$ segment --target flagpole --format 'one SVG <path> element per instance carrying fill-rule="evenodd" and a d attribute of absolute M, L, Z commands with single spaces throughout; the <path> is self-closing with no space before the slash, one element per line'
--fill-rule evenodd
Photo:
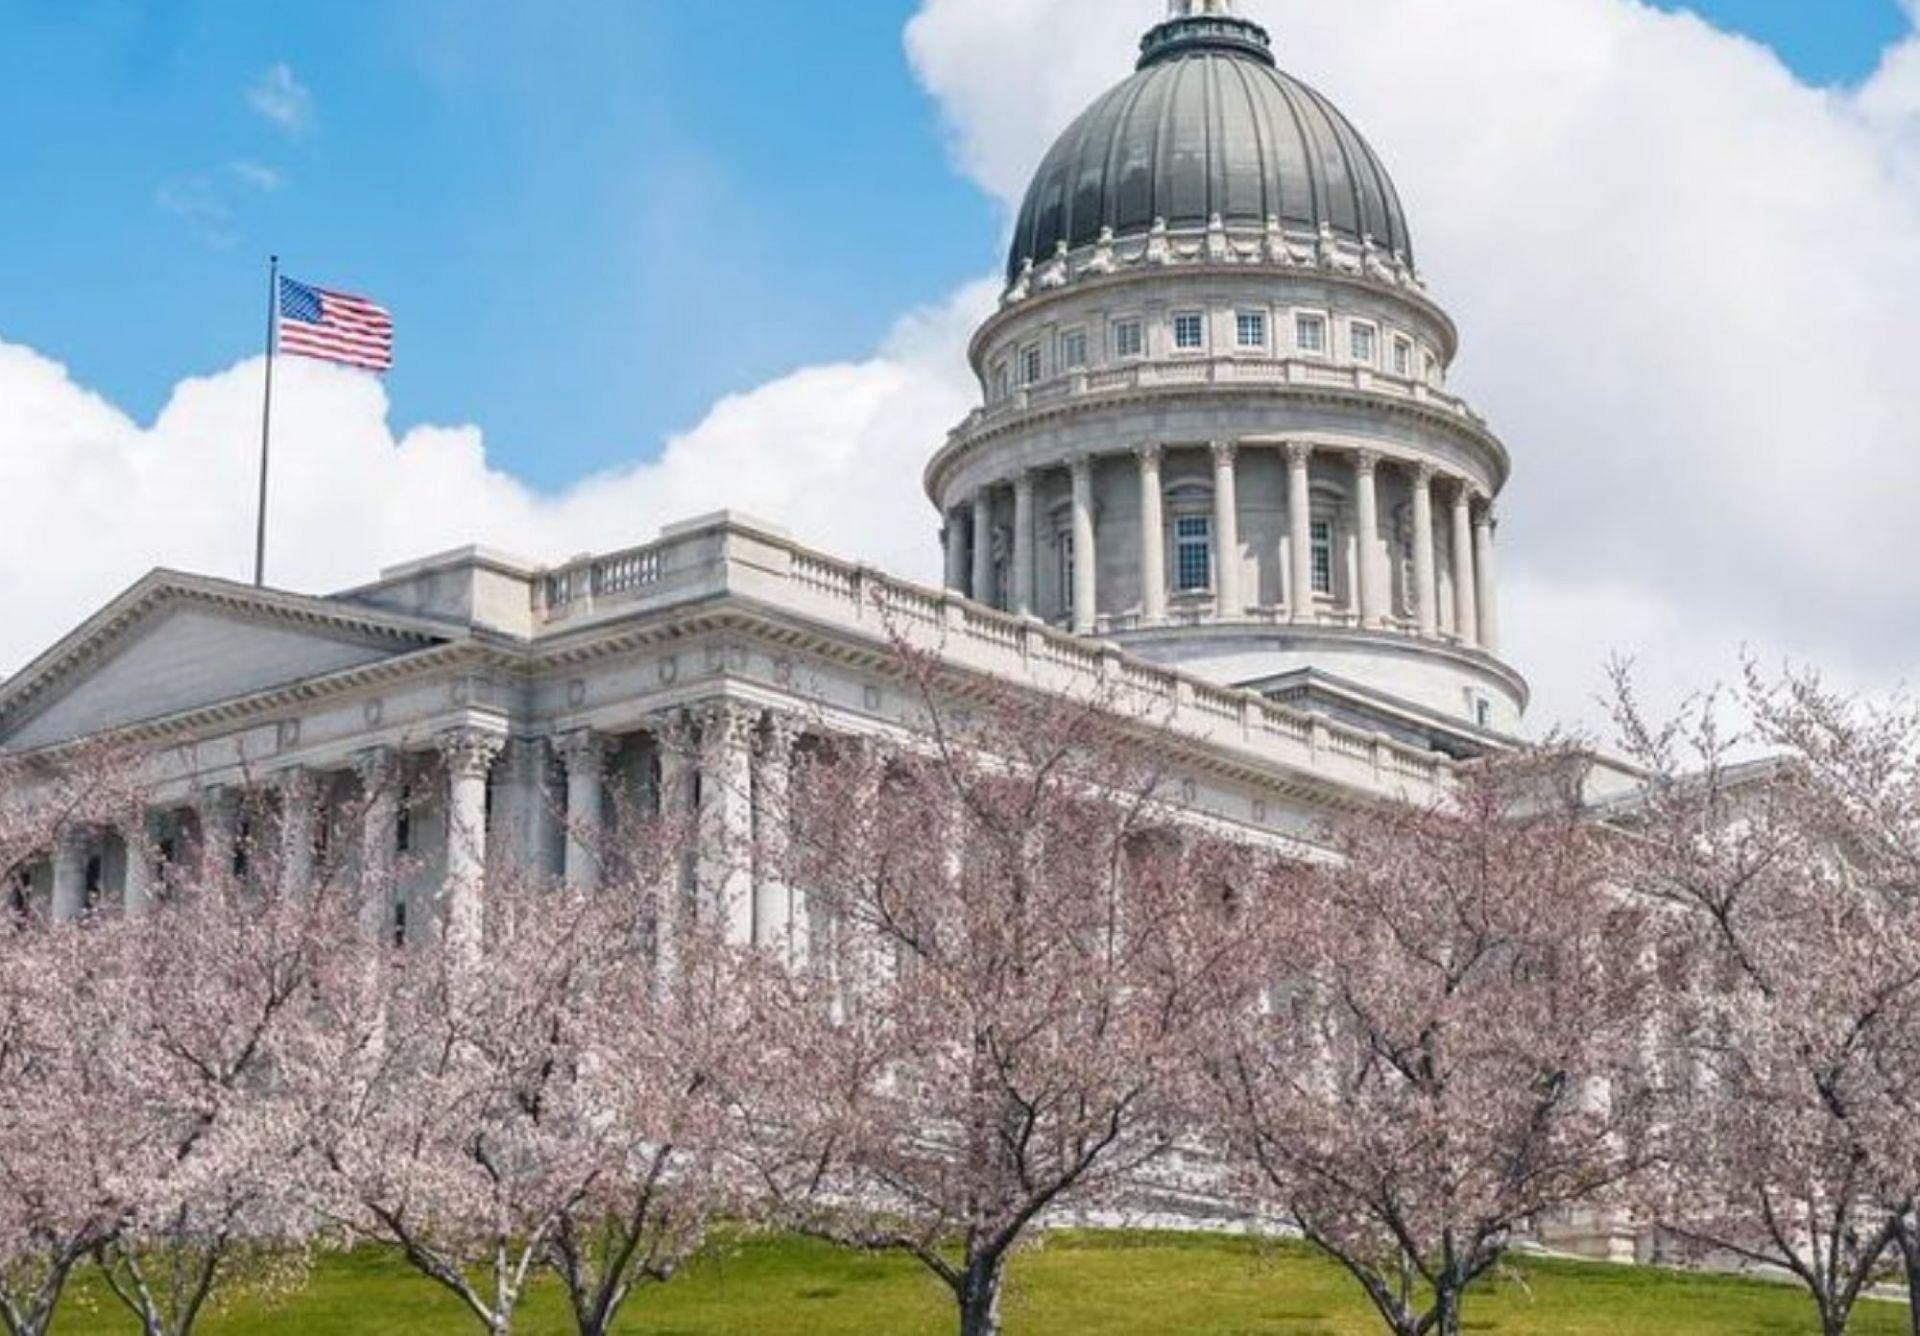
<path fill-rule="evenodd" d="M 277 339 L 278 285 L 278 258 L 275 254 L 270 259 L 262 429 L 259 467 L 254 576 L 254 586 L 264 586 L 273 377 Z"/>

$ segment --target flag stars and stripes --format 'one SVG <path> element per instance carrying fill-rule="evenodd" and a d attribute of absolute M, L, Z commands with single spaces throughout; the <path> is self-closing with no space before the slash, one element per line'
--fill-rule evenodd
<path fill-rule="evenodd" d="M 328 360 L 381 373 L 392 367 L 393 335 L 391 315 L 383 308 L 361 296 L 318 287 L 281 276 L 278 297 L 278 344 L 280 352 Z"/>

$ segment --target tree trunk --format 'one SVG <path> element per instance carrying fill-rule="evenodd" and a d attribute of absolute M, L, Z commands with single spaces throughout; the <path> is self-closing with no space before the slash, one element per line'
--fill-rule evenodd
<path fill-rule="evenodd" d="M 1444 1285 L 1435 1296 L 1434 1321 L 1431 1331 L 1436 1336 L 1460 1336 L 1462 1291 Z"/>
<path fill-rule="evenodd" d="M 1000 1310 L 1001 1264 L 997 1261 L 976 1261 L 967 1269 L 957 1294 L 960 1311 L 959 1336 L 1000 1336 L 1001 1328 Z"/>
<path fill-rule="evenodd" d="M 1909 1308 L 1909 1332 L 1914 1336 L 1920 1336 L 1920 1227 L 1904 1216 L 1894 1232 L 1901 1255 Z"/>

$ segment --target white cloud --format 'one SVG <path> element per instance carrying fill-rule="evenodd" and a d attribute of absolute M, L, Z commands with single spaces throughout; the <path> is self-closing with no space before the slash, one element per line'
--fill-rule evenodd
<path fill-rule="evenodd" d="M 225 249 L 236 242 L 233 213 L 210 177 L 202 172 L 166 179 L 155 190 L 155 203 L 160 209 L 183 220 L 195 235 L 212 246 Z"/>
<path fill-rule="evenodd" d="M 299 81 L 290 65 L 285 62 L 277 62 L 265 70 L 246 90 L 247 101 L 258 114 L 288 133 L 297 134 L 311 126 L 314 113 L 314 102 L 310 90 Z"/>
<path fill-rule="evenodd" d="M 989 307 L 991 292 L 973 286 L 940 308 L 908 316 L 869 362 L 815 367 L 719 402 L 699 426 L 669 443 L 658 460 L 583 481 L 558 495 L 543 495 L 489 465 L 479 429 L 423 426 L 395 435 L 378 380 L 318 363 L 285 357 L 277 366 L 269 575 L 275 585 L 320 591 L 365 583 L 380 566 L 475 541 L 546 560 L 643 543 L 664 523 L 727 506 L 779 520 L 836 551 L 920 577 L 938 575 L 934 521 L 919 488 L 920 450 L 967 410 L 969 386 L 951 351 Z M 155 564 L 246 579 L 250 571 L 262 367 L 258 359 L 179 385 L 153 424 L 144 427 L 73 381 L 62 367 L 26 349 L 0 342 L 0 492 L 23 522 L 0 527 L 0 665 L 11 671 Z"/>
<path fill-rule="evenodd" d="M 1466 347 L 1457 380 L 1508 439 L 1517 465 L 1502 528 L 1508 650 L 1538 686 L 1538 721 L 1586 716 L 1608 654 L 1634 651 L 1657 690 L 1728 673 L 1742 648 L 1813 657 L 1858 682 L 1888 681 L 1915 655 L 1920 564 L 1908 559 L 1907 499 L 1920 491 L 1920 435 L 1909 407 L 1920 305 L 1920 40 L 1894 49 L 1869 85 L 1847 94 L 1804 87 L 1766 49 L 1630 0 L 1251 1 L 1288 66 L 1344 105 L 1397 173 L 1433 291 L 1461 321 Z M 993 294 L 985 283 L 909 320 L 867 362 L 813 368 L 725 400 L 656 461 L 544 496 L 488 466 L 478 430 L 419 427 L 394 436 L 377 383 L 312 365 L 286 363 L 275 495 L 275 578 L 318 590 L 365 581 L 377 564 L 472 540 L 549 557 L 643 541 L 660 522 L 728 504 L 786 522 L 807 540 L 925 578 L 937 574 L 936 519 L 919 491 L 920 466 L 970 400 L 963 343 Z M 0 532 L 0 663 L 15 665 L 155 561 L 239 575 L 248 565 L 258 365 L 182 384 L 155 424 L 136 425 L 27 350 L 0 345 L 0 484 L 21 521 Z M 1087 100 L 1126 71 L 1138 33 L 1165 10 L 1161 0 L 926 0 L 906 36 L 914 66 L 947 115 L 955 160 L 1010 208 L 1051 138 Z"/>
<path fill-rule="evenodd" d="M 287 184 L 287 174 L 278 168 L 250 160 L 235 160 L 229 164 L 229 172 L 239 182 L 261 193 L 275 193 Z"/>

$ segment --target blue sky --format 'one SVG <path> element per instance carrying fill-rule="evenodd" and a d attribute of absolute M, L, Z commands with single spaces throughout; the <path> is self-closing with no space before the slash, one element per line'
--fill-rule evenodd
<path fill-rule="evenodd" d="M 399 322 L 399 365 L 390 380 L 397 421 L 479 422 L 499 464 L 548 487 L 649 453 L 728 390 L 745 389 L 801 364 L 864 356 L 903 310 L 939 298 L 998 260 L 1000 219 L 984 196 L 949 167 L 934 107 L 914 84 L 899 43 L 913 0 L 572 0 L 335 0 L 328 4 L 241 5 L 215 0 L 0 0 L 0 172 L 11 206 L 0 213 L 0 339 L 31 345 L 145 420 L 181 378 L 222 368 L 260 345 L 265 253 L 278 249 L 296 277 L 365 290 L 393 306 Z M 1770 44 L 1806 79 L 1857 81 L 1904 24 L 1896 0 L 1703 0 L 1689 7 Z"/>

